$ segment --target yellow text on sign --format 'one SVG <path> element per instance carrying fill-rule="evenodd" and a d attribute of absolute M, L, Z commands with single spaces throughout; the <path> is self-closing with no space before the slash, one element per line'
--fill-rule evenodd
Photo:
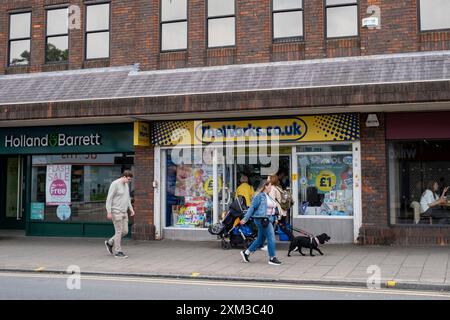
<path fill-rule="evenodd" d="M 327 192 L 331 191 L 336 184 L 336 175 L 331 171 L 327 170 L 323 170 L 317 175 L 316 180 L 316 186 L 320 191 Z"/>

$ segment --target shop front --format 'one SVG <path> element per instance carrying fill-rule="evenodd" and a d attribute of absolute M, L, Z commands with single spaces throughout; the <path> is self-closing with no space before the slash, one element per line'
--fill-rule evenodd
<path fill-rule="evenodd" d="M 330 235 L 335 243 L 351 243 L 356 241 L 361 221 L 361 187 L 359 114 L 339 114 L 337 115 L 301 116 L 286 118 L 262 118 L 239 120 L 230 119 L 194 121 L 153 122 L 151 135 L 155 150 L 155 181 L 160 181 L 160 188 L 155 188 L 155 227 L 165 238 L 185 240 L 200 240 L 215 239 L 206 231 L 210 225 L 219 222 L 236 195 L 236 191 L 245 175 L 255 191 L 267 175 L 275 174 L 279 176 L 282 187 L 291 190 L 296 203 L 289 211 L 289 221 L 295 226 L 316 234 L 325 232 Z"/>
<path fill-rule="evenodd" d="M 124 169 L 134 169 L 133 125 L 127 124 L 45 127 L 9 128 L 0 128 L 0 159 L 2 166 L 1 195 L 4 200 L 0 209 L 0 228 L 24 228 L 27 235 L 48 236 L 107 236 L 114 232 L 111 222 L 106 219 L 105 202 L 110 183 L 119 176 Z"/>

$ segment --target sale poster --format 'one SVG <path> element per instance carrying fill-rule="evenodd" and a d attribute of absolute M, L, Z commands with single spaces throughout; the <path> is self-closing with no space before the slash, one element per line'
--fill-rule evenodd
<path fill-rule="evenodd" d="M 71 205 L 71 165 L 47 165 L 46 182 L 46 205 L 59 205 L 64 204 Z"/>

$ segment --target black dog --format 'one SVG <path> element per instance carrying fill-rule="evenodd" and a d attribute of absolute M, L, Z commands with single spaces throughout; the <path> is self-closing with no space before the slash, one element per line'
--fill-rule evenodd
<path fill-rule="evenodd" d="M 311 237 L 300 236 L 296 237 L 291 241 L 288 252 L 287 256 L 290 256 L 290 252 L 298 250 L 301 255 L 304 256 L 306 255 L 302 253 L 302 248 L 309 248 L 310 250 L 310 256 L 314 256 L 313 254 L 313 250 L 314 250 L 318 251 L 322 256 L 323 254 L 319 248 L 319 244 L 323 244 L 331 239 L 326 233 L 324 233 L 314 237 L 309 238 Z"/>

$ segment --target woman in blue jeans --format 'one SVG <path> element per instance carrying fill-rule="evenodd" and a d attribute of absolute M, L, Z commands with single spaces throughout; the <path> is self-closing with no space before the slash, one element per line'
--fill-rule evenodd
<path fill-rule="evenodd" d="M 281 265 L 281 262 L 276 258 L 275 237 L 273 223 L 277 217 L 275 216 L 277 205 L 275 200 L 270 197 L 269 194 L 272 188 L 270 181 L 265 181 L 262 186 L 258 190 L 259 192 L 253 199 L 247 213 L 241 221 L 241 225 L 245 224 L 252 216 L 258 229 L 258 234 L 257 238 L 250 246 L 247 250 L 241 251 L 241 255 L 245 263 L 250 262 L 249 256 L 265 243 L 263 242 L 267 239 L 268 246 L 269 264 L 274 265 Z"/>

